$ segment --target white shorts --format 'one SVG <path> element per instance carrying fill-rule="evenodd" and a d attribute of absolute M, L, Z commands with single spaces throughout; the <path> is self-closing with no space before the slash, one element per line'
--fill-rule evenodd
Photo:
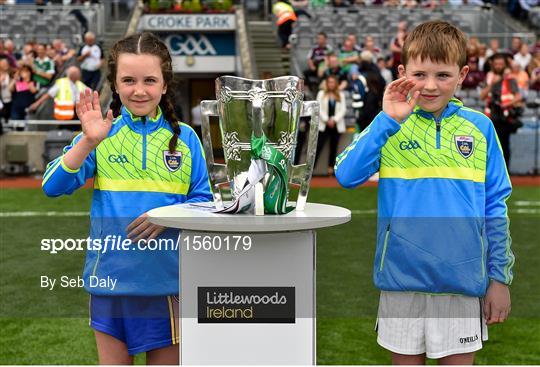
<path fill-rule="evenodd" d="M 483 317 L 482 306 L 482 300 L 478 298 L 458 295 L 434 295 L 410 292 L 393 292 L 381 291 L 376 329 L 378 333 L 377 341 L 379 345 L 395 353 L 407 355 L 417 355 L 425 353 L 428 358 L 436 359 L 451 355 L 473 352 L 482 349 L 482 342 L 488 340 L 487 326 Z"/>

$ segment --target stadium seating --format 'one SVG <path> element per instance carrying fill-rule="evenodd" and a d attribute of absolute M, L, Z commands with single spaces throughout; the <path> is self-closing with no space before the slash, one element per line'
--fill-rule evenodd
<path fill-rule="evenodd" d="M 70 47 L 75 47 L 80 43 L 81 39 L 82 27 L 76 18 L 67 11 L 60 13 L 49 12 L 39 13 L 35 11 L 27 11 L 11 9 L 5 9 L 0 12 L 0 24 L 2 24 L 2 33 L 5 33 L 11 37 L 15 43 L 17 47 L 21 47 L 26 41 L 33 39 L 39 42 L 49 42 L 61 35 Z"/>
<path fill-rule="evenodd" d="M 11 38 L 15 43 L 16 47 L 19 48 L 27 41 L 32 40 L 36 40 L 40 42 L 49 43 L 60 34 L 69 47 L 78 47 L 82 41 L 82 33 L 88 30 L 92 31 L 99 36 L 104 32 L 104 22 L 105 8 L 101 5 L 93 5 L 89 7 L 53 5 L 38 8 L 30 4 L 24 5 L 0 5 L 0 38 Z M 85 17 L 88 24 L 83 26 L 80 20 L 72 12 L 80 12 L 79 17 L 84 20 Z M 88 29 L 83 28 L 87 25 Z M 35 2 L 31 0 L 31 4 Z"/>

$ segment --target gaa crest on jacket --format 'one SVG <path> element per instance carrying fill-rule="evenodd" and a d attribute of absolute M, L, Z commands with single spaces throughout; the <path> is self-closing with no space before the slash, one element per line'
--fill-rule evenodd
<path fill-rule="evenodd" d="M 180 152 L 171 153 L 167 150 L 168 151 L 163 151 L 163 160 L 165 165 L 169 171 L 174 172 L 178 170 L 181 166 L 182 162 L 182 153 Z"/>
<path fill-rule="evenodd" d="M 469 158 L 472 154 L 474 149 L 474 137 L 472 136 L 455 136 L 454 139 L 458 152 L 465 158 Z"/>

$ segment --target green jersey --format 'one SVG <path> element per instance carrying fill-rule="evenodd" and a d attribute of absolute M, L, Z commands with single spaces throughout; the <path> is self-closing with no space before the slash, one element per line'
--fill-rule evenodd
<path fill-rule="evenodd" d="M 50 58 L 46 57 L 43 59 L 38 58 L 34 59 L 33 63 L 35 70 L 40 72 L 44 72 L 48 74 L 54 75 L 55 71 L 55 66 L 53 61 Z M 36 74 L 34 74 L 33 79 L 40 87 L 47 86 L 50 82 L 50 80 L 46 78 Z"/>

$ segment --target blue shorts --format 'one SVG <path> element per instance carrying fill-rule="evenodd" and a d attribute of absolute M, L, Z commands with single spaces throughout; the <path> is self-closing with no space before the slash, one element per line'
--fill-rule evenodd
<path fill-rule="evenodd" d="M 165 347 L 179 343 L 179 301 L 178 296 L 154 296 L 150 297 L 132 296 L 102 296 L 90 295 L 90 326 L 96 330 L 108 334 L 125 343 L 128 349 L 128 353 L 131 355 Z"/>

